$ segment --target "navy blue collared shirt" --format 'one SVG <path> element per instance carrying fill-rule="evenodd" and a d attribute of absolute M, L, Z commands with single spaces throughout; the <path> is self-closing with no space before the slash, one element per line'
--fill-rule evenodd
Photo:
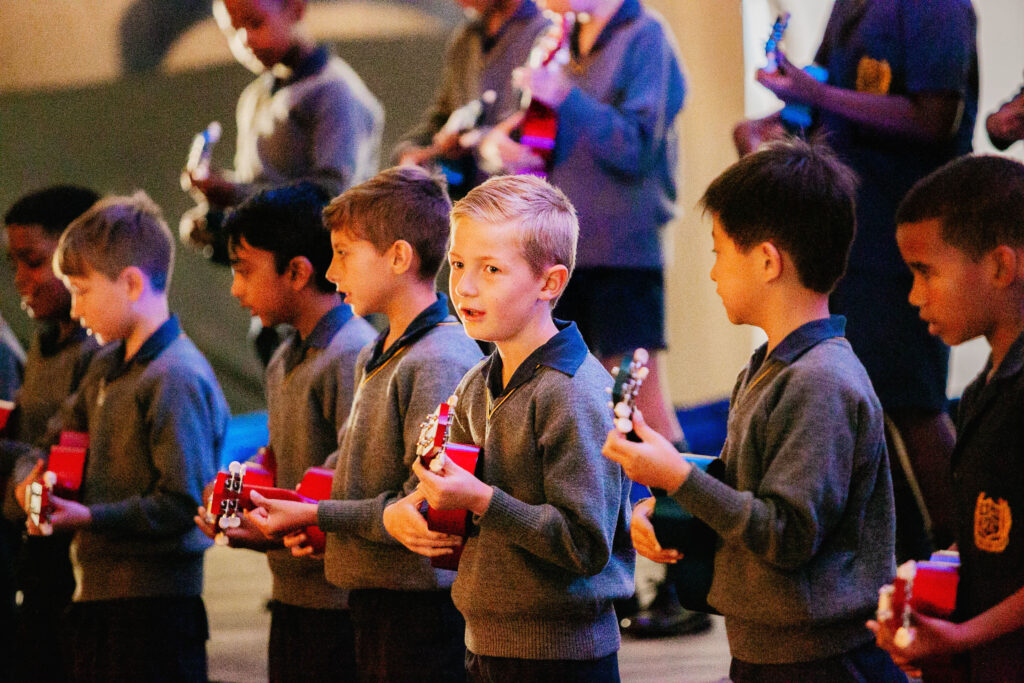
<path fill-rule="evenodd" d="M 845 336 L 846 317 L 839 315 L 832 315 L 828 318 L 823 318 L 811 321 L 802 325 L 788 334 L 766 357 L 767 343 L 759 348 L 751 359 L 749 377 L 753 377 L 768 358 L 788 365 L 792 363 L 806 351 L 826 339 Z"/>
<path fill-rule="evenodd" d="M 387 349 L 382 348 L 390 330 L 389 326 L 376 338 L 372 353 L 364 369 L 366 376 L 393 357 L 403 348 L 411 344 L 428 331 L 446 320 L 449 316 L 447 296 L 438 292 L 436 301 L 421 312 L 409 325 L 403 334 Z"/>
<path fill-rule="evenodd" d="M 288 356 L 283 359 L 286 373 L 290 371 L 304 359 L 309 349 L 322 349 L 327 348 L 336 334 L 353 316 L 352 310 L 348 304 L 341 303 L 333 308 L 321 317 L 307 338 L 303 340 L 296 329 L 293 333 L 293 337 Z"/>
<path fill-rule="evenodd" d="M 574 322 L 555 320 L 554 322 L 559 331 L 546 342 L 531 353 L 514 372 L 507 385 L 503 385 L 503 363 L 499 353 L 496 349 L 481 368 L 486 380 L 489 393 L 495 400 L 510 393 L 533 377 L 539 367 L 546 366 L 570 376 L 574 375 L 587 357 L 589 350 Z"/>
<path fill-rule="evenodd" d="M 120 346 L 116 352 L 117 363 L 112 366 L 105 379 L 110 382 L 127 373 L 135 363 L 146 363 L 156 358 L 176 339 L 181 335 L 182 331 L 177 316 L 172 314 L 142 345 L 133 357 L 126 361 L 124 341 L 119 342 Z"/>

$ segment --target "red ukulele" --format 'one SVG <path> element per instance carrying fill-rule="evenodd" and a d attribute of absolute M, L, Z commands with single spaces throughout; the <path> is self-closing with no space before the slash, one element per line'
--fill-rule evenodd
<path fill-rule="evenodd" d="M 454 463 L 470 472 L 474 473 L 480 452 L 479 447 L 448 442 L 448 431 L 452 418 L 452 412 L 458 397 L 453 395 L 428 416 L 421 426 L 421 431 L 416 450 L 422 464 L 433 472 L 439 472 L 443 469 L 446 458 L 450 458 Z M 465 539 L 468 535 L 470 511 L 464 509 L 446 510 L 438 510 L 427 506 L 424 513 L 430 530 L 459 536 Z M 431 565 L 437 568 L 457 570 L 463 546 L 453 549 L 452 554 L 431 558 Z"/>
<path fill-rule="evenodd" d="M 88 432 L 62 432 L 58 444 L 51 446 L 47 469 L 40 478 L 30 484 L 27 493 L 27 505 L 29 518 L 42 535 L 49 536 L 54 532 L 50 518 L 54 509 L 49 497 L 55 496 L 69 499 L 76 499 L 82 483 L 89 442 Z"/>
<path fill-rule="evenodd" d="M 530 170 L 526 172 L 544 177 L 551 163 L 558 127 L 558 119 L 556 111 L 549 106 L 532 97 L 528 90 L 524 90 L 522 104 L 525 113 L 521 126 L 520 143 L 528 147 L 545 162 L 545 171 Z M 562 69 L 570 60 L 570 40 L 575 23 L 575 15 L 570 11 L 553 21 L 551 28 L 539 37 L 532 48 L 527 65 L 532 68 Z"/>
<path fill-rule="evenodd" d="M 310 467 L 295 490 L 273 487 L 274 481 L 268 470 L 259 465 L 249 465 L 231 462 L 227 472 L 218 473 L 207 508 L 209 520 L 222 530 L 238 527 L 241 523 L 240 514 L 255 508 L 250 495 L 254 491 L 267 498 L 308 503 L 313 503 L 330 497 L 333 471 L 322 467 Z M 324 551 L 325 533 L 313 524 L 305 529 L 309 544 L 318 555 Z M 220 532 L 214 541 L 219 545 L 226 545 L 229 539 Z"/>
<path fill-rule="evenodd" d="M 880 588 L 876 617 L 881 626 L 892 633 L 893 641 L 898 647 L 905 648 L 913 642 L 915 633 L 911 625 L 911 613 L 915 611 L 924 615 L 947 619 L 954 613 L 959 575 L 959 554 L 951 551 L 940 551 L 932 554 L 930 560 L 918 562 L 909 561 L 901 565 L 893 582 Z M 969 680 L 961 660 L 943 656 L 922 666 L 923 679 L 932 683 L 951 683 Z"/>

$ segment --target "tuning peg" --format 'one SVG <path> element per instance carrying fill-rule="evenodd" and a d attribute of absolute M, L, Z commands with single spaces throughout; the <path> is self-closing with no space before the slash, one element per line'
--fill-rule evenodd
<path fill-rule="evenodd" d="M 635 350 L 633 356 L 633 360 L 641 364 L 646 364 L 649 360 L 649 354 L 647 350 L 641 347 Z"/>
<path fill-rule="evenodd" d="M 616 375 L 620 372 L 620 367 L 618 366 L 614 366 L 612 369 L 612 370 L 611 374 Z"/>
<path fill-rule="evenodd" d="M 44 484 L 51 488 L 56 485 L 57 481 L 57 477 L 56 473 L 50 470 L 48 470 L 43 473 L 42 477 Z"/>
<path fill-rule="evenodd" d="M 217 533 L 214 539 L 216 545 L 221 546 L 229 546 L 229 538 L 223 533 Z"/>
<path fill-rule="evenodd" d="M 621 417 L 615 420 L 615 426 L 618 431 L 624 434 L 627 434 L 632 431 L 633 427 L 631 420 Z"/>
<path fill-rule="evenodd" d="M 650 370 L 645 366 L 640 368 L 637 372 L 638 377 L 642 380 L 647 378 Z"/>
<path fill-rule="evenodd" d="M 237 475 L 241 472 L 242 466 L 238 461 L 233 461 L 229 464 L 228 469 L 229 473 L 233 475 Z"/>
<path fill-rule="evenodd" d="M 454 408 L 457 404 L 459 399 L 457 395 L 453 394 L 446 400 L 450 408 Z"/>
<path fill-rule="evenodd" d="M 627 418 L 631 416 L 632 410 L 630 406 L 624 402 L 620 402 L 614 406 L 614 411 L 615 415 L 619 418 Z"/>

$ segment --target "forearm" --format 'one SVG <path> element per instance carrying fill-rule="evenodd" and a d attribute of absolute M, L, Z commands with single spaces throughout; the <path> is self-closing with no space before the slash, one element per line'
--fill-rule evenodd
<path fill-rule="evenodd" d="M 324 532 L 337 533 L 362 537 L 373 542 L 392 545 L 397 543 L 383 526 L 383 512 L 385 507 L 398 497 L 397 492 L 383 492 L 374 498 L 357 500 L 340 500 L 334 499 L 320 501 L 316 507 L 314 521 Z"/>
<path fill-rule="evenodd" d="M 1024 589 L 1023 587 L 1009 597 L 990 609 L 962 624 L 962 635 L 961 650 L 969 650 L 987 643 L 1007 634 L 1024 628 Z"/>
<path fill-rule="evenodd" d="M 962 100 L 953 94 L 920 96 L 884 95 L 854 91 L 827 84 L 821 84 L 813 90 L 810 104 L 824 111 L 838 115 L 852 122 L 889 135 L 900 136 L 920 143 L 939 143 L 950 139 L 956 131 L 963 108 Z"/>

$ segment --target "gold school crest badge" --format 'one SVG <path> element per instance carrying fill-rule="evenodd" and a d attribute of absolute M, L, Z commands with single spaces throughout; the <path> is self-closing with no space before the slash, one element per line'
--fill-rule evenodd
<path fill-rule="evenodd" d="M 856 90 L 860 92 L 884 95 L 889 93 L 892 80 L 892 71 L 889 62 L 885 60 L 878 60 L 863 56 L 857 65 Z"/>
<path fill-rule="evenodd" d="M 1005 500 L 988 498 L 982 491 L 977 498 L 974 519 L 974 539 L 976 547 L 984 552 L 1002 553 L 1008 545 L 1012 519 L 1010 506 Z"/>

